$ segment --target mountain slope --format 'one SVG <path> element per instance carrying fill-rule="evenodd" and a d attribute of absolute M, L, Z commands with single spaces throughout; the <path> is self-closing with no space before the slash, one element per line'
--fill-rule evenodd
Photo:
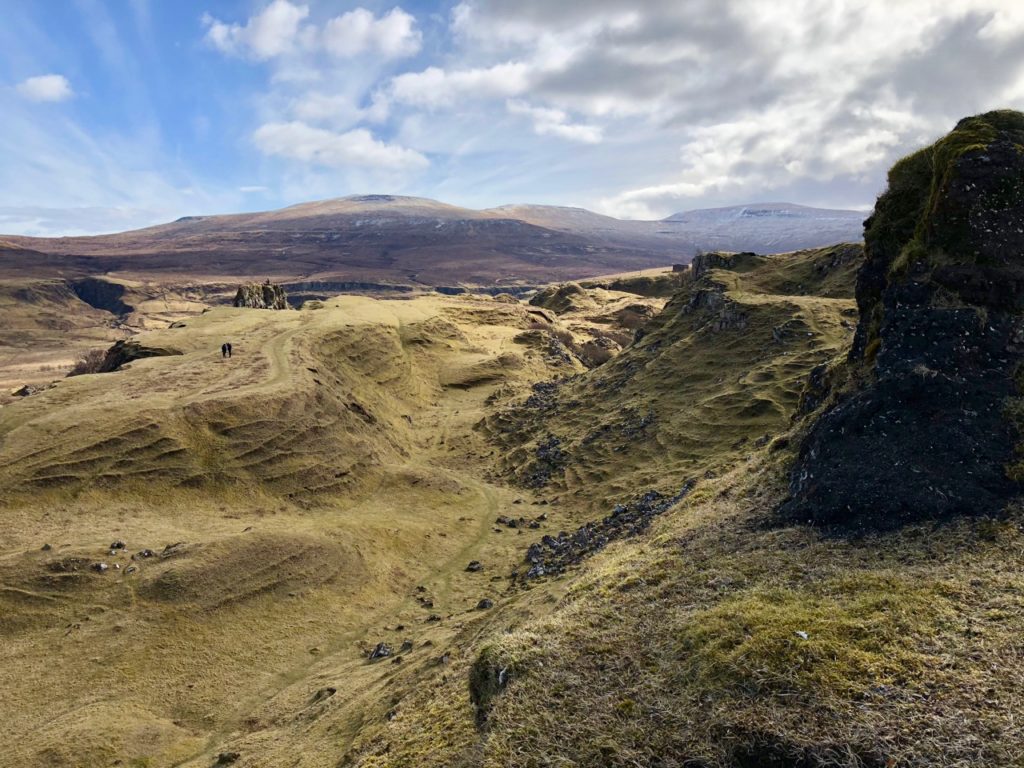
<path fill-rule="evenodd" d="M 13 245 L 47 254 L 44 258 L 19 258 L 12 251 L 9 267 L 22 269 L 22 275 L 51 276 L 56 264 L 73 274 L 110 274 L 137 279 L 228 281 L 243 276 L 271 276 L 277 280 L 376 283 L 428 286 L 471 285 L 526 285 L 684 263 L 700 248 L 771 251 L 778 245 L 797 247 L 821 246 L 860 236 L 851 227 L 824 229 L 813 218 L 788 219 L 773 227 L 735 227 L 707 223 L 623 221 L 579 209 L 544 206 L 508 206 L 480 211 L 462 208 L 427 199 L 384 195 L 364 195 L 303 204 L 271 212 L 214 216 L 186 217 L 175 222 L 136 231 L 101 236 L 50 239 L 7 237 Z M 784 226 L 789 233 L 780 237 L 778 226 Z"/>
<path fill-rule="evenodd" d="M 784 252 L 834 243 L 858 241 L 861 237 L 863 220 L 866 214 L 858 211 L 820 209 L 786 203 L 759 203 L 740 206 L 694 210 L 675 214 L 664 220 L 666 233 L 676 228 L 701 244 L 705 250 L 750 250 L 762 253 Z M 742 248 L 735 247 L 742 242 L 756 243 L 758 247 Z"/>

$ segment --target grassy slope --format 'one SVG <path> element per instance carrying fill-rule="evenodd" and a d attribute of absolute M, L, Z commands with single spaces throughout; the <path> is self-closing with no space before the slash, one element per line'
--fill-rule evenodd
<path fill-rule="evenodd" d="M 636 346 L 590 373 L 557 358 L 523 305 L 439 298 L 384 302 L 347 297 L 316 311 L 282 313 L 218 310 L 146 340 L 183 349 L 185 356 L 136 362 L 129 371 L 71 381 L 0 412 L 0 480 L 10 490 L 0 542 L 0 707 L 13 740 L 0 746 L 0 764 L 208 766 L 220 751 L 238 751 L 245 766 L 607 766 L 1018 765 L 1021 598 L 1021 529 L 1011 518 L 850 541 L 772 523 L 793 441 L 790 418 L 809 368 L 849 344 L 852 265 L 817 251 L 712 272 L 674 298 Z M 611 506 L 651 487 L 672 491 L 693 476 L 698 488 L 642 537 L 614 542 L 568 576 L 519 586 L 505 577 L 536 538 L 605 514 Z M 138 574 L 56 573 L 47 564 L 69 557 L 101 558 L 113 537 L 125 537 L 131 551 L 185 540 L 182 556 L 142 563 Z M 515 485 L 548 435 L 559 436 L 570 460 L 545 486 L 524 489 Z M 612 312 L 637 299 L 591 292 L 585 307 L 558 320 L 581 336 L 602 302 Z M 383 639 L 396 646 L 406 637 L 414 642 L 401 664 L 366 662 L 359 650 Z M 141 453 L 134 428 L 146 422 L 187 457 L 157 448 Z M 523 405 L 529 383 L 554 376 L 569 379 L 536 407 Z M 533 517 L 548 514 L 539 530 L 494 526 L 496 515 Z M 215 351 L 224 337 L 234 341 L 239 357 L 225 365 Z M 63 480 L 40 488 L 40 474 L 57 469 Z M 353 400 L 377 422 L 351 418 Z M 121 476 L 144 469 L 146 486 Z M 496 601 L 492 610 L 473 609 L 482 596 Z M 463 572 L 471 558 L 485 564 L 479 573 Z"/>
<path fill-rule="evenodd" d="M 460 665 L 439 687 L 410 694 L 393 721 L 351 761 L 359 766 L 927 766 L 1018 765 L 1022 763 L 1019 635 L 1024 626 L 1020 556 L 1024 536 L 1016 516 L 940 527 L 912 527 L 892 535 L 850 540 L 774 523 L 772 511 L 783 497 L 794 427 L 789 424 L 798 384 L 812 363 L 848 345 L 853 265 L 839 265 L 809 281 L 808 265 L 822 254 L 766 259 L 736 272 L 714 271 L 686 295 L 672 299 L 660 328 L 612 363 L 560 388 L 555 407 L 542 419 L 523 412 L 488 421 L 490 435 L 531 446 L 531 434 L 561 433 L 564 445 L 646 395 L 659 431 L 599 455 L 574 449 L 564 478 L 548 489 L 579 511 L 602 509 L 616 493 L 650 487 L 676 489 L 685 476 L 701 476 L 697 489 L 641 538 L 612 543 L 565 581 L 535 584 L 518 599 L 537 601 L 558 583 L 564 590 L 551 613 L 488 638 L 466 637 Z M 708 324 L 680 311 L 695 291 L 721 285 L 749 318 L 745 327 L 711 333 Z M 787 314 L 815 335 L 773 347 L 765 332 Z M 778 407 L 747 414 L 742 405 L 764 399 Z M 638 360 L 632 377 L 608 387 L 600 383 L 625 371 Z M 759 292 L 800 284 L 802 297 Z M 761 449 L 749 442 L 764 431 L 776 437 Z M 470 701 L 486 703 L 483 727 Z M 674 366 L 658 367 L 658 356 L 674 354 Z M 494 683 L 501 671 L 509 682 L 503 689 Z M 644 352 L 660 340 L 660 355 Z M 837 298 L 814 298 L 816 290 Z"/>
<path fill-rule="evenodd" d="M 857 259 L 816 271 L 814 264 L 831 264 L 831 248 L 809 253 L 759 258 L 759 266 L 752 271 L 715 270 L 678 293 L 646 330 L 646 335 L 621 356 L 589 374 L 561 384 L 552 403 L 540 404 L 516 402 L 488 417 L 481 429 L 507 452 L 501 465 L 504 476 L 522 480 L 535 473 L 537 445 L 555 436 L 569 459 L 564 472 L 557 470 L 546 490 L 590 518 L 631 495 L 652 488 L 665 492 L 676 491 L 686 479 L 720 469 L 750 452 L 753 442 L 785 431 L 809 370 L 849 343 L 855 311 L 850 280 Z M 800 284 L 800 293 L 775 293 Z"/>
<path fill-rule="evenodd" d="M 175 328 L 140 335 L 143 344 L 179 349 L 182 356 L 145 359 L 118 373 L 76 377 L 0 410 L 0 481 L 5 493 L 0 534 L 0 706 L 8 738 L 0 739 L 0 765 L 207 765 L 223 749 L 238 750 L 268 765 L 333 765 L 366 719 L 381 721 L 389 677 L 431 669 L 452 635 L 488 619 L 473 608 L 482 597 L 498 598 L 498 564 L 516 561 L 522 540 L 492 528 L 498 514 L 540 514 L 530 495 L 482 481 L 491 450 L 471 430 L 494 391 L 518 391 L 532 381 L 583 369 L 515 339 L 538 322 L 522 304 L 435 297 L 389 302 L 344 296 L 317 310 L 278 312 L 216 308 Z M 397 648 L 405 638 L 415 643 L 403 667 L 366 663 L 362 650 L 384 639 Z M 106 550 L 119 537 L 133 554 L 150 547 L 158 556 L 134 561 Z M 218 351 L 223 340 L 232 340 L 236 356 L 225 362 Z M 463 572 L 472 558 L 487 564 L 480 574 Z M 89 570 L 96 561 L 112 565 L 106 574 Z M 610 308 L 636 299 L 618 295 Z"/>

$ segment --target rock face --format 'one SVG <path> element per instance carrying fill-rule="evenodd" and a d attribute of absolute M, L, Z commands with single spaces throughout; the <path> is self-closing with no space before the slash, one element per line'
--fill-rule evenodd
<path fill-rule="evenodd" d="M 151 357 L 182 355 L 181 351 L 169 348 L 153 347 L 146 346 L 134 340 L 123 340 L 115 343 L 107 352 L 98 370 L 101 373 L 117 371 L 130 362 L 141 359 Z"/>
<path fill-rule="evenodd" d="M 285 291 L 282 286 L 268 282 L 261 284 L 252 284 L 240 285 L 232 306 L 262 309 L 284 310 L 289 308 Z"/>
<path fill-rule="evenodd" d="M 1002 110 L 962 120 L 946 138 L 898 162 L 889 173 L 889 185 L 865 226 L 866 260 L 856 280 L 859 323 L 848 359 L 831 374 L 816 370 L 812 403 L 826 403 L 803 442 L 790 481 L 791 498 L 781 509 L 790 518 L 854 527 L 885 528 L 920 519 L 999 512 L 1021 489 L 1024 466 L 1016 452 L 1024 411 L 1018 383 L 1024 354 L 1024 114 Z"/>

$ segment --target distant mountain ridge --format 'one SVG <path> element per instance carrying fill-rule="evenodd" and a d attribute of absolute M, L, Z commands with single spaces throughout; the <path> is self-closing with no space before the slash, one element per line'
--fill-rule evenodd
<path fill-rule="evenodd" d="M 462 284 L 509 285 L 565 280 L 687 262 L 700 250 L 778 252 L 860 240 L 863 214 L 853 211 L 829 211 L 781 203 L 758 204 L 680 213 L 661 221 L 621 220 L 579 208 L 522 204 L 475 210 L 425 198 L 374 194 L 307 202 L 268 212 L 182 217 L 174 222 L 122 233 L 86 237 L 42 238 L 0 236 L 11 247 L 0 253 L 0 275 L 99 273 L 161 279 L 231 280 L 242 277 L 376 282 L 433 286 Z M 17 259 L 27 248 L 46 257 Z"/>

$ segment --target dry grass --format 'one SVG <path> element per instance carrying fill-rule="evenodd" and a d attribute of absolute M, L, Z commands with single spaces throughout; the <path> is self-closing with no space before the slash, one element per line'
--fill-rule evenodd
<path fill-rule="evenodd" d="M 489 449 L 471 430 L 495 389 L 522 390 L 553 372 L 544 356 L 513 341 L 532 320 L 521 305 L 437 297 L 387 303 L 347 296 L 312 312 L 271 313 L 223 308 L 189 320 L 186 327 L 147 333 L 142 342 L 177 347 L 184 355 L 138 361 L 116 373 L 78 376 L 0 410 L 0 480 L 5 492 L 0 539 L 0 707 L 9 738 L 0 747 L 0 764 L 59 766 L 210 764 L 219 751 L 237 751 L 265 765 L 295 764 L 295 744 L 304 747 L 300 765 L 333 766 L 354 738 L 383 724 L 398 680 L 442 672 L 436 661 L 454 635 L 490 616 L 474 609 L 481 598 L 500 599 L 505 565 L 517 560 L 522 538 L 492 530 L 496 516 L 539 512 L 529 495 L 483 482 Z M 402 666 L 366 663 L 363 650 L 384 639 L 397 649 L 406 638 L 415 644 Z M 223 361 L 218 347 L 229 338 L 236 356 Z M 479 575 L 463 572 L 472 558 L 486 563 Z M 117 538 L 128 542 L 126 553 L 107 549 Z"/>
<path fill-rule="evenodd" d="M 6 494 L 0 531 L 0 708 L 8 738 L 0 746 L 0 764 L 32 766 L 210 766 L 220 752 L 240 752 L 242 765 L 319 767 L 736 766 L 959 766 L 1023 764 L 1020 695 L 1024 535 L 1019 515 L 850 540 L 777 524 L 771 513 L 784 494 L 793 409 L 810 366 L 841 351 L 848 342 L 848 287 L 835 272 L 804 269 L 818 254 L 771 259 L 737 274 L 721 269 L 674 300 L 637 345 L 591 372 L 551 359 L 523 305 L 435 296 L 388 303 L 346 296 L 312 312 L 214 311 L 146 339 L 184 350 L 182 357 L 143 360 L 118 373 L 77 377 L 0 411 L 0 482 Z M 672 491 L 697 476 L 697 489 L 642 536 L 615 542 L 563 578 L 522 583 L 509 579 L 531 541 L 607 513 L 610 505 L 651 487 Z M 509 473 L 547 433 L 560 435 L 571 459 L 546 487 L 524 490 Z M 579 342 L 609 329 L 608 317 L 637 298 L 594 292 L 594 309 L 563 315 L 557 323 Z M 521 406 L 533 383 L 572 373 L 574 377 L 529 409 Z M 396 649 L 411 641 L 399 664 L 366 661 L 364 651 L 382 640 Z M 164 557 L 131 560 L 106 548 L 120 537 L 132 553 L 182 542 Z M 540 530 L 495 524 L 497 516 L 531 519 L 547 514 Z M 218 358 L 224 338 L 236 345 L 233 362 Z M 87 567 L 98 560 L 123 567 L 100 574 Z M 812 286 L 808 295 L 781 290 L 790 285 Z"/>

